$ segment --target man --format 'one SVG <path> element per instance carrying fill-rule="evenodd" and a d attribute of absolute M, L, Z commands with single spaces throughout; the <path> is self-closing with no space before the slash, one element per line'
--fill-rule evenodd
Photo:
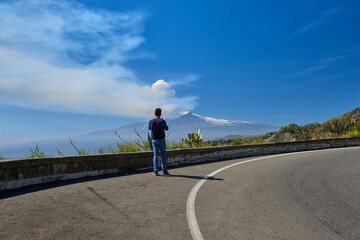
<path fill-rule="evenodd" d="M 163 175 L 170 175 L 168 171 L 167 172 L 166 151 L 165 130 L 167 131 L 169 129 L 166 123 L 166 121 L 161 118 L 161 109 L 156 107 L 155 112 L 155 118 L 149 121 L 149 130 L 151 130 L 152 146 L 153 144 L 154 156 L 153 160 L 154 168 L 154 176 L 159 176 L 158 171 L 158 165 L 159 149 L 161 153 L 161 166 L 163 171 Z"/>

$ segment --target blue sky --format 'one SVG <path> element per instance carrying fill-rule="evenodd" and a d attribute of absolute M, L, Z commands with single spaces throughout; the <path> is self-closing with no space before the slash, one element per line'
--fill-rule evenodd
<path fill-rule="evenodd" d="M 265 123 L 279 126 L 291 123 L 303 124 L 325 121 L 360 106 L 360 16 L 360 1 L 331 1 L 171 1 L 167 0 L 141 1 L 111 1 L 103 0 L 63 1 L 35 0 L 9 1 L 0 1 L 0 144 L 14 143 L 53 138 L 62 138 L 92 131 L 111 128 L 151 118 L 154 108 L 160 105 L 164 110 L 164 117 L 175 117 L 179 112 L 187 110 L 209 117 Z"/>

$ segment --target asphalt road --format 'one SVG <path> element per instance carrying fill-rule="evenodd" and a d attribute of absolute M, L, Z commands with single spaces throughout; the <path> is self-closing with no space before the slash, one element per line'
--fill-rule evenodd
<path fill-rule="evenodd" d="M 203 239 L 360 239 L 360 147 L 277 156 L 234 166 L 220 172 L 203 184 L 197 193 L 195 203 L 196 219 Z M 239 159 L 171 169 L 172 177 L 154 177 L 151 172 L 146 172 L 55 183 L 29 187 L 18 190 L 0 192 L 0 239 L 161 239 L 192 239 L 187 218 L 186 207 L 189 194 L 195 185 L 211 172 L 226 166 L 251 159 L 255 158 Z"/>

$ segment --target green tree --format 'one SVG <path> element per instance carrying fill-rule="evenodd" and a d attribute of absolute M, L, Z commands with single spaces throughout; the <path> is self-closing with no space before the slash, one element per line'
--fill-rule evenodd
<path fill-rule="evenodd" d="M 243 138 L 238 138 L 234 137 L 231 143 L 229 144 L 233 146 L 234 145 L 241 145 L 245 144 L 245 142 Z"/>

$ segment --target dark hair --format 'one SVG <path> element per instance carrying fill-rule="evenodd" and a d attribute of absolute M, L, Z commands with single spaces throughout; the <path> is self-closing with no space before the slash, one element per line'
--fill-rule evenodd
<path fill-rule="evenodd" d="M 155 115 L 159 117 L 161 116 L 161 111 L 163 111 L 159 108 L 156 108 L 155 111 Z"/>

